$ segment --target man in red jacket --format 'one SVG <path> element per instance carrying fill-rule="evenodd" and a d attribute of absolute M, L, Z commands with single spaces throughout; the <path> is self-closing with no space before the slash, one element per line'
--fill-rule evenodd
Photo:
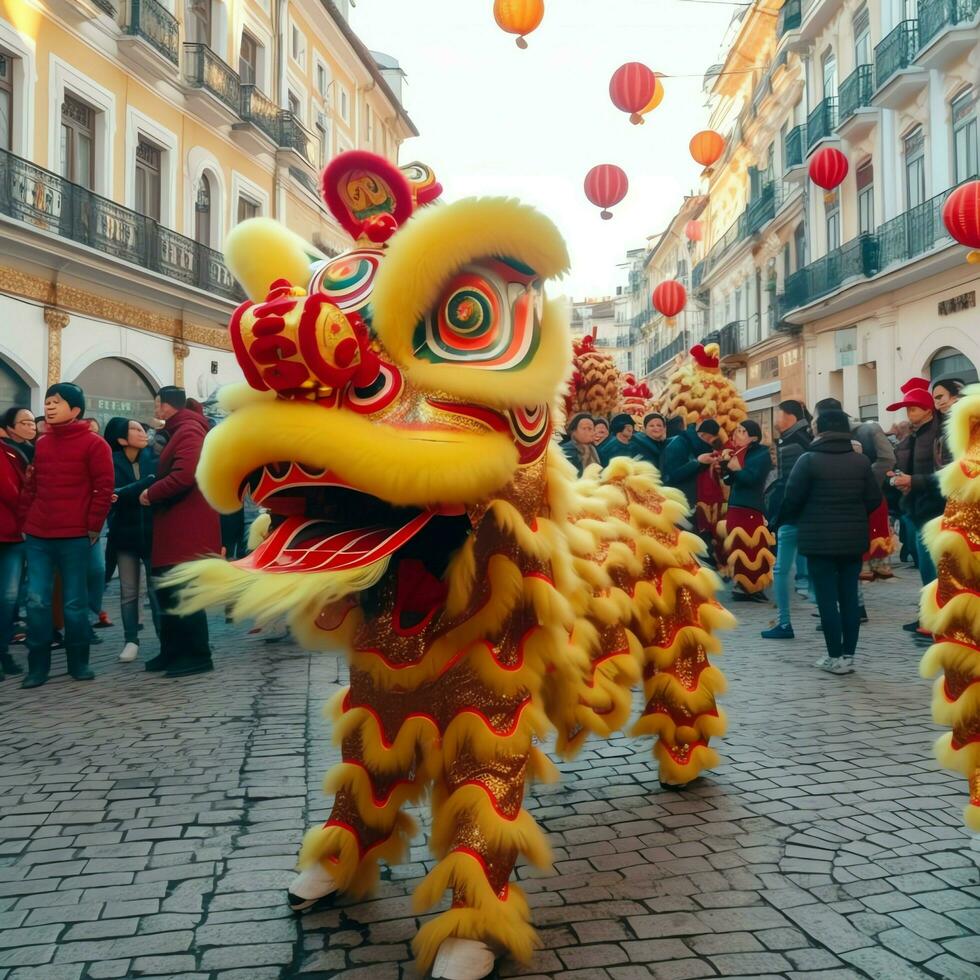
<path fill-rule="evenodd" d="M 168 386 L 160 389 L 156 398 L 155 416 L 166 423 L 167 442 L 160 455 L 155 482 L 140 495 L 140 503 L 153 507 L 153 537 L 151 563 L 160 607 L 160 654 L 145 664 L 147 671 L 164 671 L 166 677 L 178 677 L 212 670 L 207 613 L 201 610 L 183 618 L 173 612 L 178 598 L 175 590 L 159 584 L 159 578 L 176 565 L 209 554 L 218 555 L 221 547 L 219 515 L 208 504 L 196 483 L 196 470 L 208 425 L 204 415 L 186 407 L 187 398 L 183 388 Z"/>
<path fill-rule="evenodd" d="M 23 456 L 14 448 L 0 440 L 0 680 L 22 672 L 9 653 L 9 645 L 12 633 L 24 563 L 24 547 L 20 509 L 20 497 L 27 465 Z"/>
<path fill-rule="evenodd" d="M 95 676 L 89 667 L 89 636 L 87 574 L 90 548 L 96 545 L 111 504 L 113 489 L 113 466 L 109 446 L 81 419 L 86 405 L 82 390 L 71 382 L 51 385 L 45 396 L 45 435 L 37 442 L 33 464 L 27 472 L 20 504 L 26 538 L 28 607 L 28 673 L 21 686 L 29 689 L 44 684 L 48 679 L 53 628 L 52 600 L 55 572 L 59 572 L 62 585 L 68 671 L 75 680 L 90 680 Z"/>

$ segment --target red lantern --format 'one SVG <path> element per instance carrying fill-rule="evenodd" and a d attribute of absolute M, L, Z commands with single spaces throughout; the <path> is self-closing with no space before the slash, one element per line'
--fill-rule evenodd
<path fill-rule="evenodd" d="M 629 186 L 628 179 L 624 171 L 617 166 L 610 164 L 603 164 L 592 168 L 586 176 L 584 184 L 585 194 L 591 203 L 603 209 L 600 216 L 605 220 L 612 218 L 612 213 L 607 209 L 621 202 L 628 191 Z"/>
<path fill-rule="evenodd" d="M 657 78 L 653 71 L 641 63 L 633 62 L 622 65 L 613 75 L 609 85 L 610 98 L 617 108 L 624 112 L 630 113 L 630 121 L 635 125 L 644 123 L 642 112 L 652 100 L 656 92 Z"/>
<path fill-rule="evenodd" d="M 683 284 L 676 280 L 667 280 L 659 284 L 653 291 L 652 300 L 655 309 L 671 322 L 685 307 L 687 296 Z"/>
<path fill-rule="evenodd" d="M 970 263 L 980 263 L 980 181 L 974 180 L 960 186 L 949 195 L 943 207 L 942 214 L 943 221 L 949 233 L 956 241 L 972 250 L 967 257 Z"/>
<path fill-rule="evenodd" d="M 692 158 L 703 167 L 709 168 L 719 159 L 725 148 L 725 140 L 720 134 L 711 130 L 704 130 L 695 134 L 690 141 L 689 148 Z"/>
<path fill-rule="evenodd" d="M 840 185 L 847 175 L 849 166 L 847 158 L 840 150 L 832 147 L 825 147 L 813 156 L 809 165 L 809 175 L 811 180 L 826 191 L 831 192 Z"/>
<path fill-rule="evenodd" d="M 695 220 L 691 220 L 686 223 L 684 231 L 686 238 L 692 242 L 697 242 L 702 240 L 703 236 L 703 228 L 701 222 Z"/>

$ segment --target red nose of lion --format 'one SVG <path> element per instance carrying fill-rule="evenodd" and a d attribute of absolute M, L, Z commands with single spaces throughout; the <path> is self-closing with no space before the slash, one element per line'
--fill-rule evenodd
<path fill-rule="evenodd" d="M 259 390 L 274 390 L 282 397 L 323 397 L 352 383 L 360 389 L 370 385 L 377 379 L 381 369 L 377 356 L 370 348 L 367 330 L 358 314 L 345 314 L 320 293 L 308 295 L 303 288 L 279 280 L 273 283 L 265 300 L 259 303 L 246 302 L 237 309 L 231 321 L 230 328 L 235 353 L 249 384 Z"/>

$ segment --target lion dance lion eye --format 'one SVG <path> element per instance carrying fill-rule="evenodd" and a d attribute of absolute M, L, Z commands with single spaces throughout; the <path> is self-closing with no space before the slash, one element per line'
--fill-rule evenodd
<path fill-rule="evenodd" d="M 379 412 L 396 400 L 403 386 L 402 378 L 398 369 L 381 360 L 379 367 L 379 373 L 372 383 L 364 387 L 357 387 L 352 384 L 345 389 L 343 400 L 345 406 L 361 414 L 371 414 Z"/>
<path fill-rule="evenodd" d="M 359 311 L 369 320 L 363 311 L 370 300 L 373 284 L 383 253 L 373 249 L 358 249 L 316 267 L 309 289 L 310 293 L 321 292 L 344 313 Z"/>
<path fill-rule="evenodd" d="M 503 262 L 494 262 L 491 267 L 464 269 L 450 281 L 432 312 L 417 324 L 413 340 L 415 356 L 433 363 L 444 363 L 495 370 L 518 370 L 533 356 L 538 346 L 540 329 L 537 302 L 540 286 L 535 278 L 521 274 Z"/>

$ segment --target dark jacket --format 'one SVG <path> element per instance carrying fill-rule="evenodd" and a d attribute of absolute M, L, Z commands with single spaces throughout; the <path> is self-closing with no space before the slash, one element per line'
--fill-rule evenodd
<path fill-rule="evenodd" d="M 902 509 L 918 527 L 944 512 L 945 502 L 935 475 L 937 468 L 937 443 L 941 434 L 941 416 L 935 412 L 931 419 L 914 430 L 907 441 L 903 441 L 896 455 L 896 467 L 912 477 L 910 490 L 902 499 Z"/>
<path fill-rule="evenodd" d="M 10 438 L 4 438 L 1 442 L 15 451 L 22 457 L 26 465 L 33 463 L 34 453 L 34 444 L 30 442 L 18 442 Z"/>
<path fill-rule="evenodd" d="M 140 494 L 154 482 L 158 460 L 150 448 L 145 448 L 138 455 L 135 468 L 122 449 L 113 453 L 116 501 L 113 505 L 108 518 L 108 540 L 117 552 L 130 552 L 138 554 L 142 558 L 149 558 L 151 554 L 152 534 L 152 510 L 138 503 Z M 139 467 L 139 477 L 135 474 Z"/>
<path fill-rule="evenodd" d="M 159 457 L 156 479 L 146 492 L 153 509 L 153 529 L 152 564 L 154 568 L 166 567 L 206 555 L 220 553 L 221 544 L 219 516 L 209 505 L 196 483 L 196 470 L 204 440 L 209 428 L 204 416 L 186 408 L 179 411 L 167 421 L 166 428 L 169 437 Z"/>
<path fill-rule="evenodd" d="M 638 458 L 640 454 L 634 442 L 635 436 L 624 444 L 615 436 L 609 436 L 597 449 L 599 460 L 603 466 L 607 465 L 612 459 L 620 457 Z"/>
<path fill-rule="evenodd" d="M 26 467 L 23 456 L 5 444 L 0 444 L 0 543 L 4 544 L 17 543 L 23 541 L 22 528 L 23 522 L 20 504 L 20 498 L 25 477 Z"/>
<path fill-rule="evenodd" d="M 635 457 L 650 463 L 662 471 L 662 462 L 667 440 L 655 441 L 642 432 L 635 432 L 632 440 L 632 444 L 635 451 Z"/>
<path fill-rule="evenodd" d="M 769 448 L 756 442 L 748 446 L 742 460 L 742 468 L 736 471 L 725 470 L 723 481 L 731 487 L 728 503 L 730 507 L 742 507 L 764 512 L 764 489 L 772 464 Z"/>
<path fill-rule="evenodd" d="M 852 437 L 861 444 L 863 454 L 869 458 L 876 479 L 880 486 L 884 483 L 888 472 L 894 468 L 896 460 L 894 448 L 879 424 L 872 421 L 864 422 L 851 418 L 850 420 Z"/>
<path fill-rule="evenodd" d="M 809 423 L 804 419 L 800 419 L 778 437 L 776 442 L 777 458 L 777 477 L 766 492 L 766 513 L 774 520 L 778 514 L 782 503 L 787 481 L 797 460 L 809 447 L 813 439 Z"/>
<path fill-rule="evenodd" d="M 104 440 L 92 432 L 87 422 L 78 420 L 58 425 L 52 425 L 36 443 L 33 465 L 28 468 L 21 502 L 25 533 L 39 538 L 62 539 L 81 537 L 101 531 L 110 507 L 113 488 L 113 471 L 110 448 Z"/>
<path fill-rule="evenodd" d="M 825 433 L 817 438 L 795 464 L 787 484 L 777 523 L 797 526 L 800 553 L 807 556 L 842 557 L 860 558 L 869 548 L 868 516 L 881 502 L 882 496 L 868 457 L 853 450 L 850 433 Z"/>
<path fill-rule="evenodd" d="M 662 479 L 665 484 L 678 489 L 684 493 L 690 507 L 695 508 L 697 501 L 697 478 L 700 471 L 707 467 L 697 460 L 698 455 L 712 452 L 712 447 L 699 437 L 695 424 L 690 424 L 685 431 L 669 440 L 663 453 Z"/>
<path fill-rule="evenodd" d="M 590 465 L 601 463 L 597 450 L 593 445 L 589 447 L 593 452 L 587 453 L 588 459 L 584 459 L 577 443 L 570 438 L 560 444 L 560 448 L 566 458 L 575 468 L 578 476 L 582 476 L 586 467 Z"/>

